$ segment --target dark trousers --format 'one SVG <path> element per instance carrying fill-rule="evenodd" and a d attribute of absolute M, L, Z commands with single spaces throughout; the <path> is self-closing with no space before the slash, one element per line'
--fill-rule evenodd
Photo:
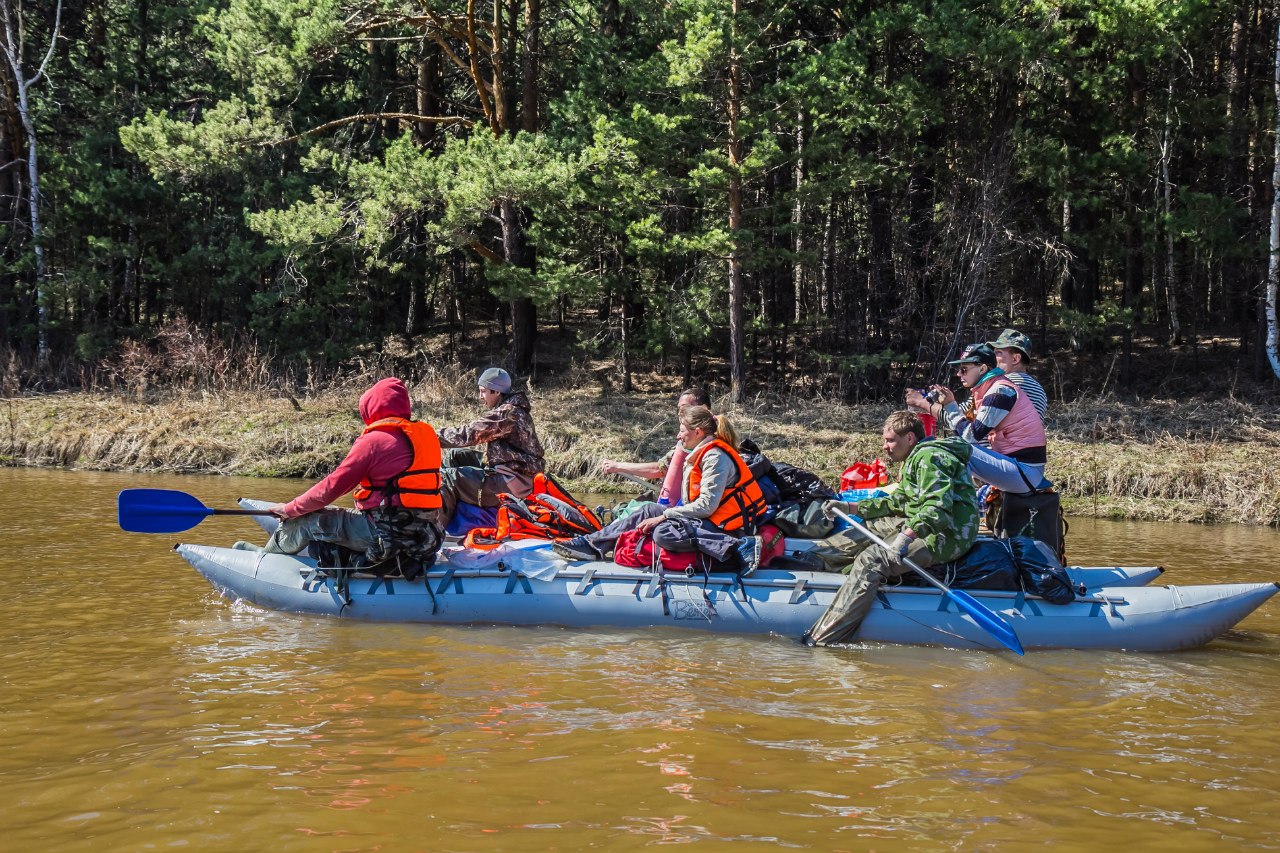
<path fill-rule="evenodd" d="M 451 448 L 443 451 L 441 468 L 442 526 L 446 526 L 453 516 L 458 502 L 494 509 L 500 505 L 498 495 L 504 492 L 524 496 L 518 485 L 511 483 L 505 476 L 490 469 L 486 470 L 481 452 L 466 448 Z"/>
<path fill-rule="evenodd" d="M 651 533 L 655 546 L 670 552 L 689 552 L 697 550 L 719 561 L 727 561 L 733 554 L 740 540 L 706 520 L 676 518 L 663 520 Z M 634 529 L 644 520 L 661 516 L 665 508 L 650 501 L 622 518 L 614 521 L 600 530 L 586 535 L 585 539 L 601 553 L 606 554 L 613 549 L 619 536 L 626 531 Z"/>

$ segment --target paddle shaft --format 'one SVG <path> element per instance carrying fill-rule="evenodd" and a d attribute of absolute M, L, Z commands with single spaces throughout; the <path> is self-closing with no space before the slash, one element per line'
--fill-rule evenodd
<path fill-rule="evenodd" d="M 622 472 L 614 472 L 614 475 L 640 486 L 648 490 L 654 490 L 656 485 L 652 482 L 631 474 Z"/>
<path fill-rule="evenodd" d="M 1020 655 L 1024 654 L 1024 650 L 1013 628 L 1000 616 L 964 591 L 950 589 L 947 585 L 924 570 L 913 561 L 902 555 L 900 558 L 903 563 L 943 593 L 974 620 L 976 624 L 1006 647 Z M 867 528 L 861 521 L 838 509 L 833 511 L 876 544 L 892 554 L 896 553 L 887 543 Z"/>
<path fill-rule="evenodd" d="M 878 536 L 853 517 L 837 508 L 834 513 L 865 535 L 873 542 L 891 553 L 896 553 L 887 542 Z M 951 593 L 950 587 L 930 574 L 909 558 L 901 556 L 902 562 L 931 584 L 946 593 Z"/>

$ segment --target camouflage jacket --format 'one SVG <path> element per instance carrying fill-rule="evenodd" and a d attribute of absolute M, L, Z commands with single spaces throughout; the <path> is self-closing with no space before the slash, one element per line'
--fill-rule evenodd
<path fill-rule="evenodd" d="M 959 558 L 972 547 L 978 532 L 979 512 L 975 488 L 966 467 L 971 454 L 970 445 L 961 438 L 925 439 L 915 448 L 903 463 L 899 488 L 887 497 L 870 499 L 858 503 L 858 514 L 867 519 L 889 516 L 906 516 L 907 526 L 926 542 L 936 562 L 945 562 Z"/>
<path fill-rule="evenodd" d="M 545 470 L 544 452 L 536 433 L 527 396 L 522 392 L 515 392 L 505 396 L 500 404 L 466 427 L 442 428 L 436 431 L 442 448 L 466 447 L 486 443 L 486 465 L 501 471 L 529 477 Z"/>

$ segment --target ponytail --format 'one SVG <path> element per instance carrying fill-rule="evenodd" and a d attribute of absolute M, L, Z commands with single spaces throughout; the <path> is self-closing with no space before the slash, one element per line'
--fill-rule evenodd
<path fill-rule="evenodd" d="M 734 451 L 738 449 L 740 438 L 739 434 L 727 415 L 721 415 L 714 416 L 716 424 L 716 430 L 715 437 L 729 445 Z"/>
<path fill-rule="evenodd" d="M 688 406 L 681 410 L 680 417 L 681 423 L 689 429 L 701 429 L 737 450 L 740 439 L 738 432 L 726 415 L 712 415 L 708 407 L 702 406 Z"/>

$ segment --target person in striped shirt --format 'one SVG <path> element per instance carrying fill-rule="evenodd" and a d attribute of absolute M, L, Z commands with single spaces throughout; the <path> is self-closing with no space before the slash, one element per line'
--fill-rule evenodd
<path fill-rule="evenodd" d="M 1039 382 L 1026 371 L 1031 358 L 1032 342 L 1028 336 L 1012 328 L 1007 328 L 993 341 L 989 342 L 995 353 L 997 366 L 1005 371 L 1005 375 L 1018 386 L 1019 391 L 1027 396 L 1038 413 L 1042 421 L 1046 421 L 1048 398 L 1045 390 Z"/>
<path fill-rule="evenodd" d="M 997 365 L 994 351 L 987 343 L 975 343 L 966 347 L 960 358 L 950 362 L 962 384 L 971 391 L 975 403 L 971 413 L 963 412 L 957 404 L 954 393 L 944 385 L 933 385 L 929 399 L 913 388 L 906 393 L 908 408 L 928 412 L 974 446 L 968 465 L 973 475 L 1008 494 L 1028 494 L 1052 485 L 1044 478 L 1046 454 L 1043 422 L 1028 396 L 1022 393 Z"/>

